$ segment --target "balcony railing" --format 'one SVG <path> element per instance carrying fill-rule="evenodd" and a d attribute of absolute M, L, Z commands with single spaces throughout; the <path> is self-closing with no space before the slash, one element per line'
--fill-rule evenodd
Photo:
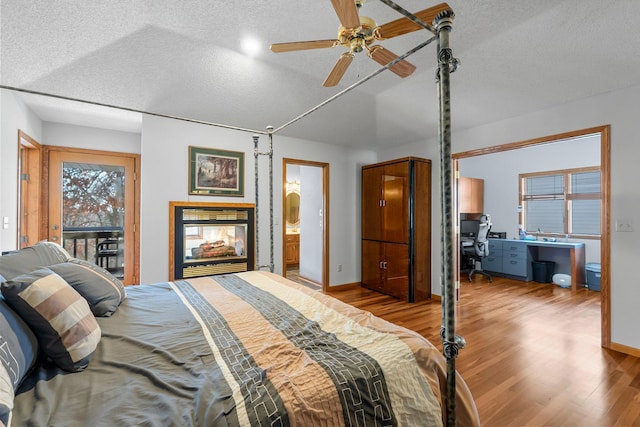
<path fill-rule="evenodd" d="M 111 272 L 118 277 L 122 278 L 124 269 L 124 232 L 123 227 L 64 227 L 63 232 L 63 246 L 73 257 L 85 260 L 96 264 Z"/>

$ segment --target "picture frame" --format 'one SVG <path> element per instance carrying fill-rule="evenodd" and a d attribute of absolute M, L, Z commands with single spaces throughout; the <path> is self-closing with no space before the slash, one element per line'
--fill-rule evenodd
<path fill-rule="evenodd" d="M 189 146 L 189 195 L 235 196 L 244 196 L 244 152 L 239 152 L 222 150 L 203 147 Z"/>

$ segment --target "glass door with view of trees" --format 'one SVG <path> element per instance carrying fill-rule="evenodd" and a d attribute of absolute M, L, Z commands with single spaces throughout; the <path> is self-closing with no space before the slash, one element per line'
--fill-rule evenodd
<path fill-rule="evenodd" d="M 84 152 L 50 151 L 49 209 L 49 240 L 60 243 L 72 256 L 92 262 L 108 270 L 127 284 L 134 284 L 133 237 L 135 194 L 133 181 L 136 159 L 126 156 L 95 154 Z"/>

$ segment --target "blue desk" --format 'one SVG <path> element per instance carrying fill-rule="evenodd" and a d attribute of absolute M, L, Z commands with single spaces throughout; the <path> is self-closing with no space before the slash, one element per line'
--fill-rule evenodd
<path fill-rule="evenodd" d="M 489 256 L 483 260 L 483 269 L 497 273 L 520 280 L 528 281 L 532 280 L 532 261 L 553 261 L 555 265 L 555 272 L 571 275 L 571 289 L 576 290 L 585 286 L 586 281 L 585 276 L 585 243 L 553 242 L 526 240 L 489 239 Z"/>

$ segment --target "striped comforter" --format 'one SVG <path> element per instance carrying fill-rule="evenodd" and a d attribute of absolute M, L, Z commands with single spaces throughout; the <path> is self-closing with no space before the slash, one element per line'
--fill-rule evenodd
<path fill-rule="evenodd" d="M 87 371 L 64 376 L 47 363 L 40 365 L 16 396 L 13 425 L 103 425 L 342 426 L 441 426 L 445 377 L 444 361 L 439 351 L 419 335 L 270 273 L 248 272 L 128 288 L 128 297 L 112 317 L 98 319 L 104 335 Z M 477 412 L 465 383 L 460 379 L 458 383 L 458 425 L 478 425 Z"/>

